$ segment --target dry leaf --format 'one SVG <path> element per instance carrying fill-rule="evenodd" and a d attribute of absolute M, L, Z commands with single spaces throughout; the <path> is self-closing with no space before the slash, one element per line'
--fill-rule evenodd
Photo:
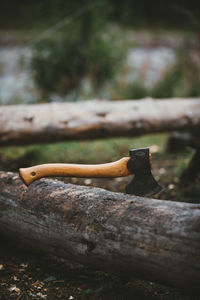
<path fill-rule="evenodd" d="M 1 263 L 0 265 L 0 270 L 3 270 L 4 268 L 4 267 Z"/>

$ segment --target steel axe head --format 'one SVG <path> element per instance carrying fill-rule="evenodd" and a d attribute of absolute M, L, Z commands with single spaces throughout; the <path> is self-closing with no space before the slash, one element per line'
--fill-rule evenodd
<path fill-rule="evenodd" d="M 161 187 L 154 178 L 151 172 L 151 156 L 149 150 L 149 148 L 141 148 L 137 149 L 134 149 L 130 150 L 130 158 L 127 163 L 127 167 L 130 173 L 132 173 L 135 175 L 133 179 L 131 181 L 126 187 L 126 193 L 128 194 L 132 194 L 140 196 L 147 196 L 147 197 L 151 196 L 156 193 L 157 193 L 162 189 Z"/>

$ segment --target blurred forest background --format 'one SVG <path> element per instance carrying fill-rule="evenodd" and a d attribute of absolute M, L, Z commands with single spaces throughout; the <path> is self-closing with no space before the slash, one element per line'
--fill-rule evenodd
<path fill-rule="evenodd" d="M 170 1 L 126 0 L 122 1 L 106 0 L 85 0 L 69 1 L 61 0 L 27 1 L 9 0 L 1 4 L 0 15 L 0 105 L 74 101 L 84 101 L 95 98 L 112 100 L 133 99 L 138 99 L 150 96 L 156 98 L 185 97 L 200 96 L 200 3 L 194 0 L 190 1 L 182 0 Z M 20 147 L 5 147 L 0 150 L 0 163 L 1 169 L 16 170 L 21 166 L 45 162 L 85 162 L 96 163 L 118 159 L 123 155 L 127 155 L 127 149 L 135 147 L 152 146 L 156 156 L 164 152 L 168 134 L 161 134 L 136 139 L 132 138 L 113 139 L 87 142 L 82 141 Z M 187 149 L 187 154 L 181 158 L 181 162 L 176 169 L 178 175 L 192 155 L 192 151 Z"/>
<path fill-rule="evenodd" d="M 159 98 L 172 97 L 183 97 L 198 96 L 200 92 L 200 6 L 199 1 L 155 1 L 151 2 L 146 0 L 136 1 L 115 1 L 111 0 L 75 1 L 54 0 L 50 1 L 19 1 L 13 0 L 1 3 L 0 21 L 0 104 L 30 103 L 56 101 L 72 101 L 99 98 L 104 98 L 113 100 L 122 99 L 138 99 L 148 96 Z"/>
<path fill-rule="evenodd" d="M 0 105 L 44 103 L 48 102 L 83 101 L 96 98 L 114 101 L 126 99 L 140 99 L 149 96 L 155 98 L 193 97 L 200 96 L 200 1 L 172 0 L 167 1 L 159 0 L 150 1 L 146 0 L 78 0 L 74 1 L 58 0 L 8 0 L 0 3 Z M 0 291 L 0 299 L 46 299 L 48 293 L 48 299 L 131 299 L 140 299 L 192 299 L 166 287 L 134 279 L 132 283 L 125 283 L 104 273 L 71 269 L 62 262 L 54 263 L 46 258 L 42 261 L 32 256 L 24 260 L 25 254 L 16 257 L 6 249 L 1 249 L 0 267 L 7 268 L 2 279 L 2 291 Z M 150 147 L 153 154 L 154 173 L 156 178 L 165 187 L 165 191 L 159 197 L 164 199 L 199 202 L 199 189 L 188 189 L 187 184 L 180 188 L 180 176 L 194 153 L 192 149 L 181 146 L 182 153 L 165 153 L 168 134 L 156 134 L 135 138 L 114 138 L 103 140 L 66 142 L 51 144 L 0 148 L 0 170 L 17 171 L 19 167 L 24 167 L 40 163 L 55 162 L 97 163 L 113 161 L 127 155 L 130 148 Z M 99 186 L 115 191 L 124 191 L 124 182 L 119 179 L 108 181 L 70 179 L 75 183 Z M 9 289 L 11 284 L 16 285 L 14 270 L 22 269 L 25 264 L 24 271 L 16 271 L 20 280 L 17 284 L 27 297 Z"/>

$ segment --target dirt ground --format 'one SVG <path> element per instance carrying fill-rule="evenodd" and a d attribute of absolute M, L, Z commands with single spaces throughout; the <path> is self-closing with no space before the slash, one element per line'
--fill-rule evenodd
<path fill-rule="evenodd" d="M 66 299 L 111 300 L 109 299 L 118 300 L 146 299 L 165 300 L 196 300 L 200 298 L 193 296 L 183 294 L 179 291 L 165 286 L 133 278 L 122 278 L 96 270 L 92 270 L 84 266 L 68 262 L 64 260 L 49 256 L 42 253 L 34 253 L 29 249 L 18 249 L 12 242 L 6 241 L 1 237 L 0 261 L 0 299 Z"/>
<path fill-rule="evenodd" d="M 183 294 L 181 291 L 152 282 L 145 281 L 134 278 L 121 278 L 119 274 L 115 276 L 98 270 L 92 270 L 87 267 L 41 253 L 34 252 L 30 249 L 24 249 L 4 237 L 0 236 L 0 299 L 57 299 L 110 300 L 134 300 L 146 299 L 165 300 L 196 300 L 200 299 L 199 295 Z M 156 178 L 163 187 L 163 190 L 155 197 L 161 199 L 199 203 L 200 195 L 200 187 L 199 180 L 191 184 L 181 185 L 178 175 L 177 169 L 187 158 L 183 155 L 171 154 L 155 158 L 153 172 Z M 106 189 L 119 192 L 123 192 L 128 178 L 123 179 L 119 178 L 113 180 L 101 179 L 79 179 L 73 178 L 69 180 L 75 184 L 82 184 L 102 187 Z"/>

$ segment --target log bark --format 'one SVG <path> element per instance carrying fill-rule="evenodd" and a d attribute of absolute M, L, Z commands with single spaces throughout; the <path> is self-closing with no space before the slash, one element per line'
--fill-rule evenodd
<path fill-rule="evenodd" d="M 16 174 L 0 172 L 0 232 L 16 238 L 16 242 L 29 245 L 68 259 L 92 266 L 106 271 L 115 272 L 159 282 L 189 291 L 199 291 L 200 269 L 200 205 L 143 198 L 117 193 L 110 192 L 99 188 L 92 188 L 67 184 L 54 180 L 43 179 L 35 182 L 27 188 Z"/>
<path fill-rule="evenodd" d="M 86 139 L 100 138 L 120 136 L 131 136 L 157 132 L 171 131 L 180 129 L 190 129 L 200 127 L 200 98 L 192 99 L 176 99 L 154 100 L 149 98 L 136 101 L 89 101 L 74 103 L 61 103 L 30 105 L 0 106 L 0 146 L 36 143 L 53 142 L 65 140 Z"/>

